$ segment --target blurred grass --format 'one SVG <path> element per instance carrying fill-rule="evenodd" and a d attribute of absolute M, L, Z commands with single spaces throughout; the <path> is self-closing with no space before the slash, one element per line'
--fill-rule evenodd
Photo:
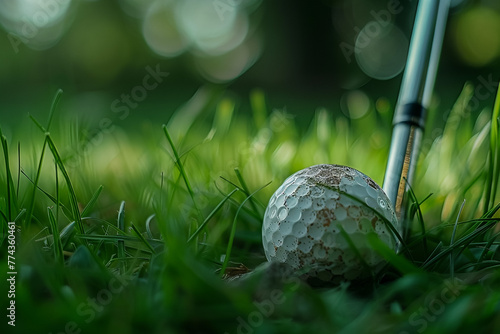
<path fill-rule="evenodd" d="M 1 248 L 5 249 L 7 220 L 15 219 L 19 228 L 16 261 L 19 270 L 16 299 L 18 314 L 16 329 L 7 328 L 6 333 L 106 332 L 135 333 L 302 333 L 306 331 L 350 333 L 401 332 L 451 333 L 458 331 L 491 332 L 500 325 L 500 255 L 498 251 L 498 129 L 499 98 L 493 110 L 483 109 L 476 118 L 467 114 L 467 105 L 474 89 L 466 83 L 439 137 L 425 140 L 411 197 L 414 202 L 409 219 L 413 220 L 413 230 L 399 256 L 389 251 L 376 239 L 367 240 L 390 264 L 371 280 L 327 288 L 314 288 L 293 280 L 278 280 L 272 268 L 257 267 L 265 261 L 261 244 L 262 215 L 270 195 L 290 173 L 317 163 L 336 163 L 355 167 L 382 184 L 390 136 L 391 109 L 380 100 L 371 103 L 369 112 L 363 118 L 351 119 L 321 107 L 316 109 L 307 123 L 282 109 L 273 109 L 266 105 L 264 92 L 256 89 L 249 94 L 250 113 L 237 110 L 243 102 L 229 95 L 196 95 L 163 126 L 146 122 L 127 130 L 116 125 L 113 131 L 98 134 L 99 138 L 84 136 L 85 127 L 55 110 L 61 93 L 56 93 L 47 128 L 28 120 L 9 139 L 2 135 L 2 164 L 7 172 L 0 174 L 2 229 Z M 246 280 L 229 282 L 219 279 L 247 271 L 245 267 L 257 270 Z M 0 252 L 1 268 L 6 268 L 6 252 Z M 20 156 L 15 153 L 19 142 Z"/>

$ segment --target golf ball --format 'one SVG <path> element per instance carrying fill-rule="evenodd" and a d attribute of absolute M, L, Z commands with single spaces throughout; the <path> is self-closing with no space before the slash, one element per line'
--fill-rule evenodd
<path fill-rule="evenodd" d="M 366 277 L 381 268 L 385 262 L 369 245 L 366 238 L 367 234 L 374 233 L 387 245 L 395 251 L 397 247 L 397 241 L 387 224 L 392 224 L 399 231 L 398 220 L 390 202 L 383 190 L 369 177 L 355 169 L 346 166 L 323 164 L 309 167 L 299 171 L 287 178 L 271 197 L 265 213 L 262 230 L 263 246 L 268 261 L 275 261 L 288 264 L 294 269 L 304 269 L 307 277 L 315 277 L 321 280 L 338 282 Z"/>

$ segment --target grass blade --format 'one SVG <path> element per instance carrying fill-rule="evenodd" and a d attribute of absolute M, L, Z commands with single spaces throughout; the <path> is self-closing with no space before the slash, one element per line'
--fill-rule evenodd
<path fill-rule="evenodd" d="M 10 168 L 9 152 L 7 138 L 5 137 L 0 128 L 0 135 L 1 143 L 4 155 L 5 167 L 7 180 L 6 178 L 6 184 L 7 210 L 7 214 L 8 221 L 12 221 L 13 217 L 13 210 L 17 214 L 18 208 L 17 197 L 15 191 L 15 186 Z"/>
<path fill-rule="evenodd" d="M 488 212 L 488 208 L 493 207 L 498 186 L 500 169 L 500 146 L 499 142 L 500 140 L 498 128 L 498 124 L 500 115 L 500 86 L 499 84 L 492 115 L 490 133 L 490 151 L 489 168 L 486 182 L 485 193 L 484 212 Z"/>
<path fill-rule="evenodd" d="M 43 134 L 44 133 L 48 132 L 46 128 L 41 125 L 41 123 L 40 123 L 31 115 L 29 115 L 29 117 L 40 130 Z"/>
<path fill-rule="evenodd" d="M 43 161 L 47 144 L 47 137 L 46 137 L 43 144 L 42 151 L 38 165 L 37 171 L 34 182 L 33 181 L 34 186 L 33 190 L 28 207 L 28 211 L 25 222 L 25 226 L 29 226 L 31 223 L 33 213 L 35 204 L 36 190 L 37 190 L 42 168 Z M 60 88 L 56 93 L 51 106 L 49 113 L 49 119 L 46 130 L 35 118 L 30 115 L 30 118 L 41 131 L 46 134 L 50 130 L 50 126 L 56 109 L 63 92 Z"/>
<path fill-rule="evenodd" d="M 491 249 L 491 247 L 494 243 L 496 239 L 499 235 L 500 237 L 500 233 L 496 233 L 493 237 L 492 236 L 486 245 L 485 245 L 483 250 L 480 256 L 477 261 L 474 265 L 477 271 L 482 263 L 483 265 L 486 260 L 486 256 Z"/>
<path fill-rule="evenodd" d="M 53 214 L 51 208 L 47 208 L 50 226 L 50 230 L 51 232 L 53 237 L 53 241 L 54 255 L 57 263 L 62 264 L 64 263 L 63 247 L 61 241 L 59 232 L 56 219 Z"/>
<path fill-rule="evenodd" d="M 105 242 L 115 244 L 119 241 L 128 242 L 134 242 L 143 245 L 144 243 L 138 238 L 133 236 L 125 235 L 108 235 L 86 234 L 76 234 L 75 237 L 79 239 L 91 241 L 96 241 L 101 243 Z M 160 240 L 154 239 L 150 240 L 146 239 L 146 240 L 153 248 L 157 247 L 164 246 L 164 242 Z M 149 251 L 149 248 L 145 248 L 144 251 Z M 96 251 L 100 247 L 95 247 Z"/>
<path fill-rule="evenodd" d="M 498 88 L 493 111 L 491 129 L 491 141 L 492 147 L 491 147 L 494 158 L 494 162 L 493 167 L 490 171 L 490 174 L 493 175 L 492 189 L 491 202 L 491 207 L 493 207 L 496 197 L 496 193 L 498 188 L 500 173 L 500 140 L 498 128 L 499 128 L 500 116 L 500 84 Z"/>
<path fill-rule="evenodd" d="M 367 235 L 367 239 L 370 246 L 389 263 L 393 265 L 396 269 L 404 275 L 414 273 L 422 273 L 423 271 L 417 267 L 411 262 L 405 258 L 397 254 L 390 248 L 375 234 L 372 233 Z"/>
<path fill-rule="evenodd" d="M 76 232 L 74 226 L 75 228 L 75 222 L 71 222 L 65 227 L 61 230 L 60 235 L 61 242 L 63 246 L 63 248 L 67 246 L 72 237 L 74 236 Z"/>
<path fill-rule="evenodd" d="M 371 272 L 371 268 L 370 267 L 367 263 L 364 258 L 359 251 L 355 244 L 352 240 L 349 235 L 345 230 L 342 225 L 338 224 L 338 227 L 340 231 L 340 233 L 346 241 L 347 242 L 349 247 L 354 253 L 361 263 L 363 267 L 365 267 L 366 270 Z"/>
<path fill-rule="evenodd" d="M 429 269 L 431 265 L 436 263 L 443 258 L 447 256 L 456 249 L 462 247 L 466 247 L 471 244 L 474 240 L 480 236 L 485 234 L 494 227 L 500 220 L 500 218 L 493 221 L 486 222 L 480 227 L 471 232 L 460 239 L 458 241 L 454 242 L 452 246 L 446 248 L 435 256 L 429 258 L 422 266 L 423 269 Z"/>
<path fill-rule="evenodd" d="M 247 186 L 245 181 L 240 172 L 239 168 L 235 168 L 234 170 L 237 177 L 245 194 L 248 196 L 250 193 Z M 252 208 L 258 215 L 259 213 L 259 212 L 255 203 L 254 199 L 251 197 L 249 201 Z"/>
<path fill-rule="evenodd" d="M 51 201 L 56 205 L 57 203 L 57 199 L 53 196 L 38 186 L 36 186 L 36 189 L 40 191 Z M 62 209 L 62 211 L 68 219 L 71 219 L 71 212 L 63 203 L 59 203 L 59 205 Z M 25 170 L 21 170 L 21 172 L 27 179 L 29 181 L 34 185 L 35 184 L 33 180 L 23 171 Z"/>
<path fill-rule="evenodd" d="M 201 212 L 197 206 L 194 196 L 194 192 L 190 184 L 189 179 L 186 172 L 185 171 L 184 167 L 177 150 L 173 142 L 166 125 L 165 124 L 162 126 L 166 137 L 173 152 L 175 159 L 175 163 L 177 166 L 183 179 L 189 194 L 193 202 L 193 204 L 200 218 L 202 218 Z"/>
<path fill-rule="evenodd" d="M 142 235 L 135 225 L 132 222 L 132 228 L 133 230 L 141 241 L 145 244 L 148 249 L 150 249 L 153 254 L 155 254 L 156 253 L 154 249 L 150 244 Z"/>
<path fill-rule="evenodd" d="M 47 139 L 45 139 L 42 149 L 41 155 L 38 164 L 37 172 L 34 181 L 32 181 L 28 178 L 33 184 L 34 185 L 33 190 L 31 194 L 30 201 L 28 207 L 28 211 L 25 223 L 25 226 L 29 226 L 31 223 L 35 203 L 36 191 L 38 188 L 39 190 L 38 185 L 41 173 L 43 161 L 45 154 L 46 147 L 47 143 Z M 27 176 L 24 172 L 22 173 L 26 176 Z"/>
<path fill-rule="evenodd" d="M 21 175 L 21 149 L 20 142 L 18 142 L 18 149 L 17 151 L 18 155 L 18 159 L 17 164 L 18 162 L 17 175 L 17 181 L 16 194 L 16 198 L 19 198 L 20 181 Z"/>
<path fill-rule="evenodd" d="M 458 214 L 456 220 L 453 230 L 450 242 L 450 248 L 452 248 L 454 242 L 460 216 L 465 205 L 465 198 L 461 206 Z M 454 263 L 455 265 L 454 256 L 454 251 L 450 252 L 450 274 L 452 279 L 454 279 L 455 274 L 454 269 Z"/>
<path fill-rule="evenodd" d="M 202 223 L 197 229 L 189 238 L 187 242 L 188 243 L 189 243 L 195 238 L 196 238 L 201 231 L 205 226 L 224 204 L 238 189 L 235 189 L 232 191 L 226 196 L 224 198 L 212 211 L 205 219 Z"/>
<path fill-rule="evenodd" d="M 415 207 L 417 219 L 420 225 L 422 238 L 422 243 L 425 255 L 426 254 L 428 254 L 428 249 L 426 233 L 425 225 L 422 212 L 421 209 L 421 204 L 429 198 L 433 194 L 429 194 L 420 204 L 410 184 L 407 181 L 406 185 L 407 184 L 409 188 L 409 193 L 410 199 Z"/>
<path fill-rule="evenodd" d="M 425 263 L 432 260 L 436 253 L 437 254 L 443 247 L 444 243 L 441 241 L 440 241 L 433 250 L 424 263 Z"/>
<path fill-rule="evenodd" d="M 103 187 L 101 184 L 98 189 L 96 191 L 92 196 L 90 200 L 83 210 L 81 214 L 82 217 L 84 217 L 88 215 L 97 201 L 103 189 Z"/>
<path fill-rule="evenodd" d="M 194 198 L 194 193 L 191 187 L 190 183 L 179 155 L 169 133 L 166 125 L 164 123 L 163 128 L 166 137 L 173 152 L 175 158 L 175 162 L 178 167 L 181 174 L 185 183 L 187 189 L 191 196 L 192 197 Z"/>
<path fill-rule="evenodd" d="M 146 228 L 146 231 L 149 237 L 149 238 L 153 239 L 153 235 L 151 230 L 151 226 L 150 226 L 152 221 L 155 216 L 155 214 L 151 214 L 147 219 L 145 224 Z M 161 204 L 161 201 L 160 202 Z"/>
<path fill-rule="evenodd" d="M 6 214 L 0 209 L 0 216 L 4 219 L 5 223 L 6 225 L 9 220 Z"/>
<path fill-rule="evenodd" d="M 262 221 L 262 217 L 256 212 L 251 210 L 246 207 L 244 207 L 243 210 L 248 214 L 254 218 L 258 221 Z M 231 181 L 227 179 L 222 176 L 220 176 L 221 179 L 227 182 L 231 185 L 235 187 L 237 189 L 243 192 L 244 192 L 242 188 L 236 184 Z M 233 199 L 232 198 L 228 201 L 231 201 L 229 202 L 236 205 L 234 206 L 239 206 L 237 202 Z M 215 184 L 216 187 L 220 194 L 224 195 L 224 192 Z M 246 194 L 247 196 L 249 195 L 247 194 Z"/>
<path fill-rule="evenodd" d="M 403 237 L 399 232 L 394 225 L 375 209 L 367 205 L 357 197 L 350 194 L 346 192 L 336 188 L 327 186 L 327 188 L 332 189 L 348 197 L 364 206 L 374 213 L 378 217 L 382 220 L 387 228 L 391 231 L 393 235 L 400 243 L 400 248 L 402 251 L 406 251 L 410 259 L 415 262 L 411 253 Z"/>
<path fill-rule="evenodd" d="M 220 277 L 223 277 L 228 264 L 231 253 L 234 240 L 234 238 L 236 230 L 236 224 L 239 212 L 240 212 L 242 208 L 245 204 L 247 200 L 255 194 L 272 183 L 273 182 L 269 182 L 252 193 L 243 200 L 236 212 L 232 224 L 229 241 L 227 247 L 225 257 L 220 272 Z"/>
<path fill-rule="evenodd" d="M 77 197 L 70 179 L 60 156 L 49 134 L 47 132 L 46 137 L 46 141 L 53 156 L 58 166 L 62 173 L 68 187 L 70 198 L 71 211 L 73 216 L 72 218 L 76 221 L 76 225 L 79 233 L 84 234 L 85 232 L 78 205 Z"/>
<path fill-rule="evenodd" d="M 47 125 L 47 131 L 50 131 L 50 127 L 53 119 L 53 116 L 61 98 L 63 93 L 63 91 L 62 89 L 58 89 L 54 98 L 50 109 L 48 122 Z"/>
<path fill-rule="evenodd" d="M 124 233 L 125 235 L 125 201 L 122 201 L 118 214 L 117 225 L 118 229 Z M 124 240 L 118 240 L 117 244 L 118 254 L 118 259 L 124 260 L 122 262 L 121 270 L 123 275 L 125 272 L 125 247 Z"/>

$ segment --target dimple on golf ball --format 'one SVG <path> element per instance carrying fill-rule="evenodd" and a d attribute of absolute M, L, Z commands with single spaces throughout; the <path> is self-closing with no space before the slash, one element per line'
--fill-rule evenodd
<path fill-rule="evenodd" d="M 398 220 L 390 202 L 383 190 L 369 177 L 355 169 L 346 166 L 323 164 L 309 167 L 299 171 L 287 178 L 271 197 L 264 218 L 262 232 L 264 250 L 268 261 L 275 261 L 288 264 L 294 269 L 307 269 L 306 277 L 315 277 L 325 281 L 337 281 L 353 280 L 368 276 L 371 272 L 375 272 L 385 263 L 382 257 L 368 245 L 366 236 L 373 232 L 389 247 L 396 250 L 397 242 L 391 230 L 386 224 L 390 223 L 399 231 Z"/>

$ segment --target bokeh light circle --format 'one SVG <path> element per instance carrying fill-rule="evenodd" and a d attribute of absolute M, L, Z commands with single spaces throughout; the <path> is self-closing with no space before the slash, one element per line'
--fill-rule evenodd
<path fill-rule="evenodd" d="M 341 98 L 341 110 L 348 118 L 353 119 L 358 119 L 362 118 L 370 112 L 371 106 L 371 102 L 369 97 L 363 91 L 359 90 L 353 90 L 344 94 Z"/>
<path fill-rule="evenodd" d="M 492 10 L 485 7 L 476 7 L 462 14 L 457 20 L 453 28 L 453 40 L 458 54 L 463 61 L 472 66 L 483 66 L 490 63 L 500 55 L 500 14 Z"/>
<path fill-rule="evenodd" d="M 175 2 L 171 1 L 158 1 L 150 7 L 145 16 L 142 28 L 143 35 L 147 44 L 153 51 L 162 56 L 169 57 L 174 57 L 180 55 L 187 49 L 189 42 L 180 30 L 178 26 L 175 10 Z"/>
<path fill-rule="evenodd" d="M 66 31 L 68 26 L 65 21 L 72 0 L 55 0 L 51 1 L 43 0 L 2 0 L 0 3 L 0 24 L 7 30 L 9 39 L 11 43 L 17 46 L 21 42 L 32 49 L 39 50 L 43 50 L 51 47 L 55 45 Z"/>
<path fill-rule="evenodd" d="M 195 60 L 196 66 L 198 71 L 203 77 L 212 82 L 222 83 L 230 81 L 236 78 L 246 71 L 257 59 L 260 53 L 260 42 L 255 39 L 250 39 L 236 48 L 224 54 L 217 56 L 212 56 L 196 57 Z"/>
<path fill-rule="evenodd" d="M 355 56 L 359 67 L 365 74 L 375 79 L 384 80 L 390 79 L 401 73 L 405 65 L 409 44 L 408 40 L 403 32 L 398 28 L 392 24 L 388 23 L 383 24 L 377 21 L 369 21 L 358 34 L 355 44 Z"/>
<path fill-rule="evenodd" d="M 244 41 L 247 36 L 249 23 L 246 14 L 241 14 L 236 7 L 228 7 L 232 9 L 221 13 L 217 8 L 212 1 L 200 0 L 185 0 L 178 3 L 176 15 L 181 28 L 184 34 L 194 47 L 203 53 L 214 56 L 224 54 L 236 48 Z"/>

